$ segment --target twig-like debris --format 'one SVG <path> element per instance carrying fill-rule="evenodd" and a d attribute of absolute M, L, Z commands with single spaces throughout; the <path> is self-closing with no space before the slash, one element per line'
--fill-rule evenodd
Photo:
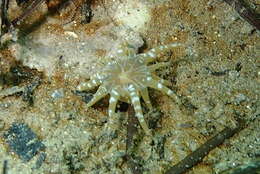
<path fill-rule="evenodd" d="M 134 146 L 133 142 L 133 138 L 137 131 L 137 129 L 135 125 L 139 122 L 138 121 L 135 116 L 135 112 L 133 106 L 129 106 L 128 111 L 128 122 L 127 131 L 126 148 L 126 154 L 125 156 L 127 163 L 133 174 L 142 174 L 142 170 L 138 164 L 139 163 L 135 162 L 132 156 L 133 146 Z"/>
<path fill-rule="evenodd" d="M 29 6 L 25 11 L 25 12 L 11 22 L 13 27 L 15 27 L 19 25 L 22 21 L 34 11 L 44 0 L 35 0 L 35 2 L 34 0 L 30 6 L 29 4 Z"/>
<path fill-rule="evenodd" d="M 181 161 L 166 171 L 166 174 L 181 174 L 185 172 L 187 172 L 187 170 L 191 168 L 203 160 L 204 157 L 212 150 L 221 144 L 227 139 L 231 137 L 236 133 L 240 131 L 242 127 L 242 124 L 240 124 L 240 125 L 234 128 L 232 128 L 228 127 L 223 130 L 210 139 L 197 149 L 193 152 L 187 156 Z"/>
<path fill-rule="evenodd" d="M 212 70 L 208 67 L 205 67 L 205 68 L 211 75 L 216 76 L 221 76 L 225 75 L 232 70 L 228 69 L 227 69 L 223 71 L 216 71 Z"/>
<path fill-rule="evenodd" d="M 10 23 L 8 19 L 7 13 L 9 4 L 9 0 L 3 0 L 1 6 L 1 21 L 2 19 L 1 28 L 1 32 L 5 32 L 5 31 L 10 25 Z"/>
<path fill-rule="evenodd" d="M 245 20 L 250 24 L 254 26 L 257 30 L 260 30 L 260 15 L 256 13 L 252 10 L 247 7 L 246 6 L 243 0 L 224 0 L 224 2 L 225 2 L 235 9 L 241 17 Z"/>
<path fill-rule="evenodd" d="M 1 16 L 2 20 L 0 38 L 0 43 L 3 44 L 11 40 L 16 41 L 17 39 L 17 31 L 16 27 L 27 17 L 45 0 L 37 0 L 33 1 L 31 5 L 26 9 L 24 13 L 23 13 L 18 17 L 12 21 L 10 22 L 8 19 L 7 13 L 9 2 L 9 0 L 4 0 L 2 4 L 1 10 L 2 10 Z"/>
<path fill-rule="evenodd" d="M 8 164 L 7 160 L 4 160 L 3 167 L 3 171 L 2 172 L 3 174 L 7 174 L 7 164 Z"/>
<path fill-rule="evenodd" d="M 0 91 L 0 98 L 6 97 L 12 95 L 16 94 L 17 93 L 24 92 L 25 88 L 24 86 L 20 87 L 18 86 L 14 86 L 9 88 L 8 88 Z"/>

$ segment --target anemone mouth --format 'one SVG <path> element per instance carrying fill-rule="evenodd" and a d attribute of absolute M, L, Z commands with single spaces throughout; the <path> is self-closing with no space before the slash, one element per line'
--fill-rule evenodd
<path fill-rule="evenodd" d="M 122 72 L 118 75 L 118 79 L 121 84 L 128 84 L 132 82 L 130 74 L 127 72 Z"/>

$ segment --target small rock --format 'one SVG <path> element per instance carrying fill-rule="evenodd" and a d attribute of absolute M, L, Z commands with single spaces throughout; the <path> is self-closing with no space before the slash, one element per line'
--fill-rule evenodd
<path fill-rule="evenodd" d="M 239 93 L 241 94 L 238 94 L 235 96 L 234 103 L 238 105 L 242 102 L 246 101 L 246 97 L 247 98 L 244 94 Z"/>
<path fill-rule="evenodd" d="M 55 99 L 62 98 L 64 97 L 64 90 L 62 89 L 57 89 L 59 90 L 55 90 L 51 95 L 51 97 Z"/>

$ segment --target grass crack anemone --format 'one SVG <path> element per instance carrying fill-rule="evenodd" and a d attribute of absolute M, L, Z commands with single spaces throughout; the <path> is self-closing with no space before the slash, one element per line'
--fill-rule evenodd
<path fill-rule="evenodd" d="M 170 86 L 170 82 L 166 80 L 162 79 L 155 74 L 155 70 L 168 65 L 170 63 L 164 62 L 148 65 L 151 62 L 155 61 L 157 57 L 161 54 L 165 53 L 170 50 L 181 45 L 182 44 L 175 43 L 159 46 L 150 50 L 146 53 L 136 54 L 135 50 L 128 43 L 124 42 L 117 51 L 116 57 L 105 65 L 103 69 L 98 73 L 91 77 L 89 81 L 78 85 L 77 90 L 82 91 L 87 91 L 99 86 L 97 91 L 94 95 L 92 99 L 87 105 L 87 107 L 90 107 L 102 98 L 109 94 L 110 96 L 109 102 L 109 106 L 108 113 L 110 118 L 116 115 L 115 111 L 118 100 L 126 102 L 133 105 L 135 112 L 135 114 L 138 119 L 141 126 L 147 135 L 151 135 L 151 133 L 144 119 L 144 118 L 140 102 L 140 98 L 142 97 L 147 107 L 151 109 L 152 107 L 148 92 L 148 87 L 156 89 L 162 92 L 175 99 L 178 104 L 179 100 L 177 95 L 170 89 L 166 86 Z"/>

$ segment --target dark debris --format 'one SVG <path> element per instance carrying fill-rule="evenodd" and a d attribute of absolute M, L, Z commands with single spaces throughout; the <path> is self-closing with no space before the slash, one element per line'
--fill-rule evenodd
<path fill-rule="evenodd" d="M 154 109 L 152 110 L 148 113 L 147 119 L 148 125 L 149 130 L 150 129 L 154 129 L 153 130 L 157 128 L 161 128 L 162 127 L 161 124 L 163 113 L 161 111 Z"/>
<path fill-rule="evenodd" d="M 63 151 L 64 160 L 71 174 L 75 174 L 75 173 L 84 169 L 85 168 L 84 165 L 83 161 L 86 156 L 86 154 L 82 152 L 82 151 L 81 147 L 77 145 L 74 145 L 70 147 Z"/>
<path fill-rule="evenodd" d="M 116 113 L 117 111 L 122 112 L 127 112 L 129 105 L 128 103 L 123 102 L 119 101 L 116 109 Z"/>
<path fill-rule="evenodd" d="M 22 83 L 32 79 L 35 75 L 39 75 L 39 73 L 35 70 L 33 70 L 25 66 L 20 65 L 20 63 L 16 63 L 16 65 L 12 66 L 8 72 L 2 73 L 0 75 L 0 85 L 13 86 L 20 85 Z"/>
<path fill-rule="evenodd" d="M 32 159 L 37 153 L 39 151 L 45 148 L 45 145 L 38 139 L 36 135 L 26 124 L 22 123 L 13 123 L 11 127 L 9 128 L 7 132 L 4 133 L 4 138 L 7 143 L 8 144 L 10 149 L 14 152 L 25 162 L 26 162 Z"/>
<path fill-rule="evenodd" d="M 14 91 L 14 93 L 8 95 L 15 95 L 22 96 L 23 101 L 28 102 L 31 107 L 33 104 L 33 94 L 36 88 L 41 84 L 41 81 L 43 74 L 33 69 L 28 68 L 30 67 L 22 66 L 19 62 L 15 62 L 15 65 L 11 67 L 10 68 L 8 72 L 4 72 L 0 73 L 0 86 L 5 86 L 3 87 L 7 90 L 13 88 L 20 88 L 19 92 Z"/>
<path fill-rule="evenodd" d="M 240 72 L 242 68 L 242 64 L 239 62 L 238 62 L 235 67 L 235 70 L 238 72 Z"/>
<path fill-rule="evenodd" d="M 21 5 L 29 2 L 29 0 L 16 0 L 16 1 L 19 7 Z"/>
<path fill-rule="evenodd" d="M 155 150 L 158 154 L 160 159 L 164 159 L 164 154 L 165 156 L 164 151 L 165 148 L 164 148 L 166 140 L 166 136 L 161 136 L 163 137 L 159 137 L 155 144 L 156 146 L 155 145 Z"/>
<path fill-rule="evenodd" d="M 90 23 L 92 18 L 94 15 L 92 10 L 91 7 L 92 0 L 85 0 L 85 1 L 81 8 L 81 13 L 83 18 L 81 22 L 83 24 Z"/>
<path fill-rule="evenodd" d="M 41 79 L 37 77 L 36 77 L 30 84 L 26 86 L 24 91 L 22 95 L 22 97 L 23 101 L 24 101 L 28 102 L 31 107 L 33 104 L 33 93 L 36 88 L 40 85 L 41 81 Z"/>
<path fill-rule="evenodd" d="M 82 100 L 86 103 L 87 103 L 93 98 L 93 94 L 88 92 L 80 91 L 79 91 L 75 90 L 77 91 L 73 91 L 71 92 L 78 96 L 82 97 Z"/>

